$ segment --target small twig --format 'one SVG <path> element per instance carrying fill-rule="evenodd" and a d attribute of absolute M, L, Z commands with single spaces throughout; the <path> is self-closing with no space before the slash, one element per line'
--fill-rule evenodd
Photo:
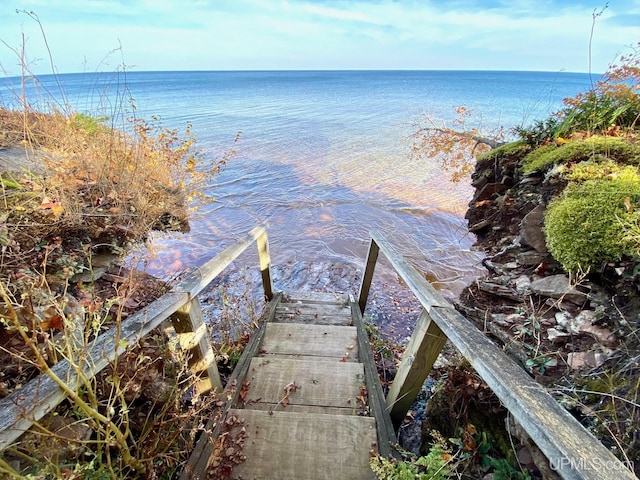
<path fill-rule="evenodd" d="M 632 405 L 636 408 L 640 408 L 640 404 L 616 395 L 610 393 L 587 390 L 581 389 L 573 389 L 566 387 L 559 387 L 555 390 L 567 396 L 567 392 L 584 393 L 582 394 L 599 395 L 609 397 L 616 400 Z"/>

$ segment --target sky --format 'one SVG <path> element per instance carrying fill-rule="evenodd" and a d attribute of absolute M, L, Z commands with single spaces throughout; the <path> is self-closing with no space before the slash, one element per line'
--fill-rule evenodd
<path fill-rule="evenodd" d="M 586 72 L 600 73 L 640 41 L 640 0 L 478 0 L 0 0 L 0 64 L 6 76 L 20 74 L 19 53 L 24 49 L 28 66 L 33 74 L 111 71 L 124 67 L 132 71 L 163 70 L 313 70 L 317 69 L 524 70 Z M 23 11 L 36 13 L 44 33 L 39 24 Z"/>

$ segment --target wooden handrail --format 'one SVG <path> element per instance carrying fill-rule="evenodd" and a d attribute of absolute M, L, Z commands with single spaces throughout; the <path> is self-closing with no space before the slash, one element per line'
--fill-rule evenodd
<path fill-rule="evenodd" d="M 372 240 L 360 289 L 358 304 L 364 310 L 374 271 L 378 250 L 382 251 L 400 276 L 418 299 L 424 308 L 387 397 L 387 406 L 391 411 L 391 417 L 397 424 L 401 421 L 420 390 L 444 344 L 444 340 L 449 339 L 468 361 L 547 457 L 552 467 L 565 479 L 636 479 L 635 475 L 551 396 L 546 389 L 534 380 L 485 335 L 452 307 L 414 267 L 409 264 L 379 232 L 373 231 L 371 235 Z"/>
<path fill-rule="evenodd" d="M 259 226 L 186 277 L 170 292 L 164 295 L 122 322 L 119 329 L 113 328 L 101 335 L 89 345 L 82 364 L 77 365 L 66 359 L 59 362 L 50 368 L 53 375 L 64 380 L 69 389 L 76 390 L 81 382 L 91 379 L 128 348 L 170 317 L 182 348 L 190 352 L 189 366 L 200 378 L 196 386 L 200 394 L 212 389 L 222 389 L 220 379 L 197 296 L 214 279 L 254 241 L 257 245 L 265 297 L 269 299 L 273 297 L 267 236 L 265 227 Z M 0 401 L 0 452 L 6 448 L 34 424 L 66 398 L 65 393 L 49 375 L 43 373 Z"/>

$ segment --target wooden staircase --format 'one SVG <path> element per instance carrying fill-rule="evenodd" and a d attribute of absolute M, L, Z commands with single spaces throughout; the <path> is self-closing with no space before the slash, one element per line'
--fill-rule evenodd
<path fill-rule="evenodd" d="M 389 416 L 382 406 L 384 402 L 359 309 L 353 298 L 343 294 L 309 293 L 288 293 L 278 295 L 272 300 L 267 317 L 260 331 L 256 333 L 237 367 L 236 392 L 220 428 L 204 441 L 213 444 L 212 448 L 196 449 L 183 478 L 206 478 L 197 472 L 231 469 L 230 478 L 255 479 L 332 479 L 350 480 L 375 478 L 368 464 L 371 455 L 380 452 L 386 455 L 390 450 L 389 442 L 393 432 Z"/>

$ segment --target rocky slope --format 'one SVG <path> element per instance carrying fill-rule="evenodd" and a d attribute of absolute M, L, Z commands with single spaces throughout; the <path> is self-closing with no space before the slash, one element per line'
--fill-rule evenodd
<path fill-rule="evenodd" d="M 539 382 L 548 386 L 550 392 L 623 461 L 634 462 L 640 468 L 640 448 L 638 395 L 640 380 L 639 296 L 635 262 L 625 261 L 607 264 L 601 270 L 579 278 L 567 274 L 548 252 L 543 227 L 546 205 L 567 185 L 552 170 L 545 175 L 538 172 L 522 174 L 521 161 L 526 152 L 512 149 L 502 154 L 489 155 L 479 161 L 472 177 L 475 194 L 466 215 L 470 231 L 477 235 L 477 247 L 487 253 L 483 262 L 488 274 L 467 288 L 461 296 L 457 308 L 495 340 Z"/>

